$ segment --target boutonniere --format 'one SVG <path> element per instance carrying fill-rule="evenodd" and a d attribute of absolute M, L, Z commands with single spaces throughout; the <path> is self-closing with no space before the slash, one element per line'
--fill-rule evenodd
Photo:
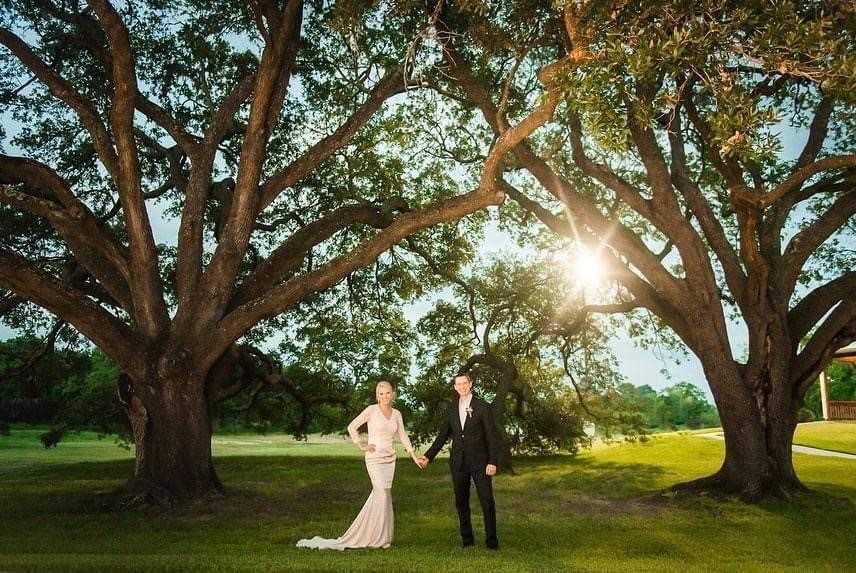
<path fill-rule="evenodd" d="M 471 418 L 473 413 L 472 407 L 468 406 L 465 409 L 466 413 L 468 418 Z"/>

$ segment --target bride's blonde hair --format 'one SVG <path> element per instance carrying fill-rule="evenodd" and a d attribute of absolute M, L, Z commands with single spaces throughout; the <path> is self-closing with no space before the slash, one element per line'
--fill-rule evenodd
<path fill-rule="evenodd" d="M 392 395 L 392 399 L 395 400 L 396 396 L 395 388 L 390 382 L 386 381 L 379 381 L 376 385 L 376 400 L 378 396 L 378 390 L 382 387 L 386 387 L 391 391 Z"/>

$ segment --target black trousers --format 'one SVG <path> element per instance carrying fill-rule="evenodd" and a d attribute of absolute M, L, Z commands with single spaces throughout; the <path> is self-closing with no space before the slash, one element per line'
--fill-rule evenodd
<path fill-rule="evenodd" d="M 458 470 L 452 469 L 452 477 L 456 506 L 459 518 L 462 541 L 466 544 L 473 543 L 474 539 L 471 521 L 470 502 L 471 480 L 474 484 L 481 505 L 485 527 L 485 539 L 486 545 L 496 547 L 498 543 L 496 529 L 496 513 L 492 487 L 492 477 L 486 475 L 483 467 L 480 471 L 471 471 L 465 466 Z"/>

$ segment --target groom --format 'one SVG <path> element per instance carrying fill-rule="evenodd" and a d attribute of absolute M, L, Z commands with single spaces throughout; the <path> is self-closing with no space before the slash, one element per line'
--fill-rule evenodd
<path fill-rule="evenodd" d="M 459 398 L 449 409 L 435 441 L 426 453 L 418 461 L 420 467 L 425 468 L 439 452 L 451 436 L 452 442 L 450 464 L 456 504 L 460 525 L 460 531 L 464 547 L 472 546 L 474 542 L 469 502 L 470 498 L 470 481 L 474 483 L 483 512 L 486 536 L 486 546 L 490 549 L 499 549 L 496 531 L 496 515 L 492 487 L 492 478 L 497 472 L 498 438 L 490 404 L 472 394 L 472 381 L 468 375 L 462 374 L 454 377 L 454 386 Z"/>

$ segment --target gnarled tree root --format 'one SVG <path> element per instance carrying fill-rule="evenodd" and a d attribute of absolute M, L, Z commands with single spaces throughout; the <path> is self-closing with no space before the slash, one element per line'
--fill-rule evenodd
<path fill-rule="evenodd" d="M 790 501 L 796 498 L 799 494 L 810 493 L 809 489 L 796 478 L 784 479 L 775 479 L 771 477 L 760 479 L 730 479 L 721 470 L 717 473 L 687 482 L 679 483 L 668 489 L 672 492 L 694 495 L 735 496 L 748 503 L 756 503 L 769 498 L 775 498 Z"/>
<path fill-rule="evenodd" d="M 104 509 L 115 511 L 123 511 L 146 507 L 157 507 L 163 509 L 167 509 L 177 506 L 178 499 L 167 489 L 150 480 L 143 478 L 132 478 L 117 490 L 105 495 L 101 500 L 101 504 Z"/>

